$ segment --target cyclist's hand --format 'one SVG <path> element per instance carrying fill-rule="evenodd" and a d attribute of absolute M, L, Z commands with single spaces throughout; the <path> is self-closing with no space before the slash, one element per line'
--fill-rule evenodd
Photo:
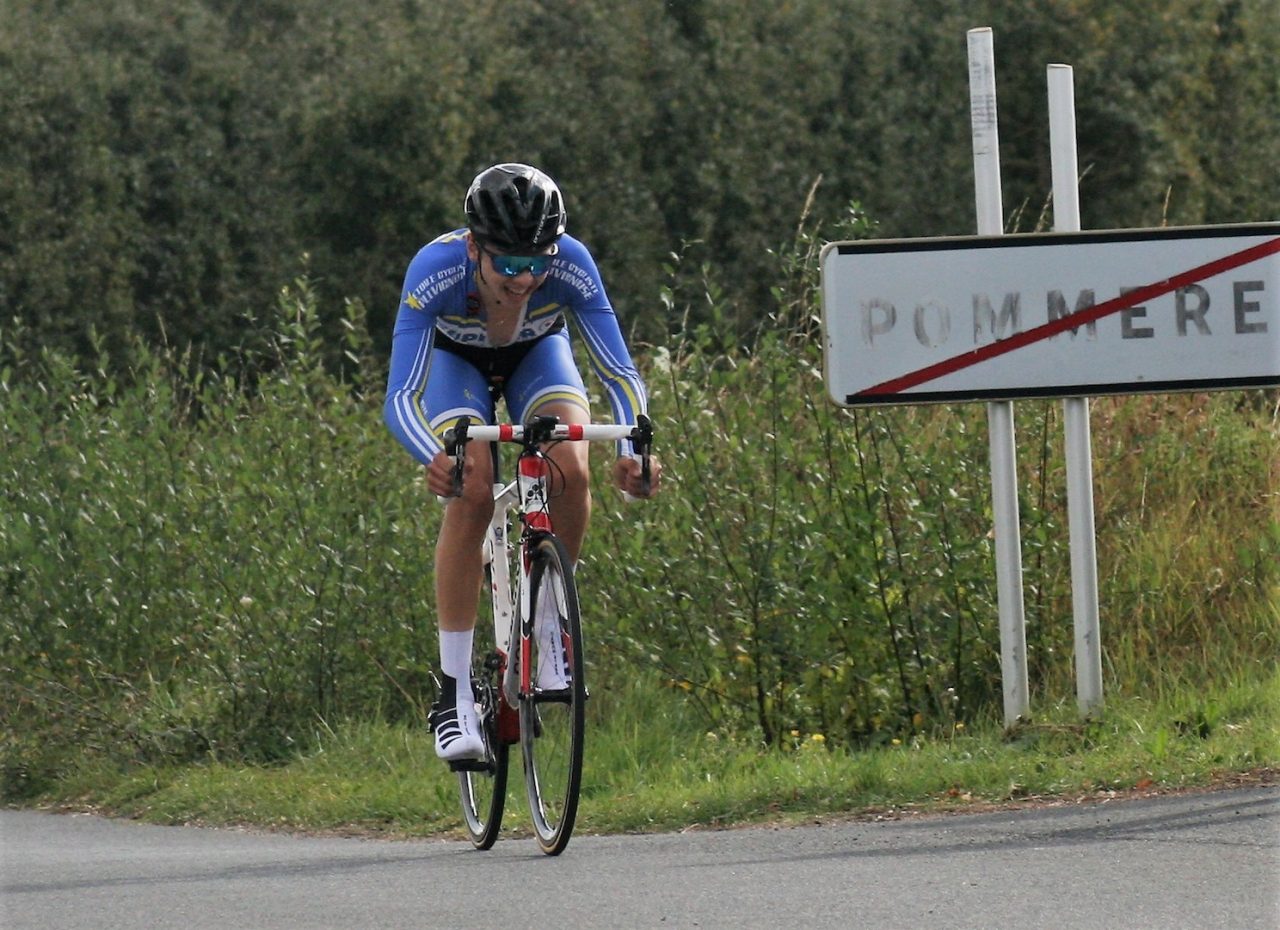
<path fill-rule="evenodd" d="M 430 464 L 426 466 L 426 481 L 432 493 L 441 498 L 454 498 L 453 475 L 455 464 L 454 458 L 441 450 L 433 459 Z M 466 470 L 464 467 L 464 481 Z"/>
<path fill-rule="evenodd" d="M 659 491 L 662 468 L 658 457 L 650 455 L 650 483 L 647 492 L 642 488 L 641 464 L 638 460 L 628 456 L 619 457 L 614 463 L 613 472 L 614 483 L 622 491 L 635 497 L 652 497 Z"/>

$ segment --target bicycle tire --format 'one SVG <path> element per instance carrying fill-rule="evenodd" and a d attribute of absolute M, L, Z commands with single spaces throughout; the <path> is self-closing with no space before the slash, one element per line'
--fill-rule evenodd
<path fill-rule="evenodd" d="M 458 770 L 460 796 L 465 828 L 474 847 L 479 850 L 488 850 L 493 846 L 500 832 L 507 792 L 510 744 L 499 732 L 499 715 L 501 711 L 502 667 L 497 652 L 488 655 L 473 673 L 473 692 L 477 702 L 487 750 L 485 762 L 479 767 Z M 493 591 L 492 585 L 488 583 L 489 569 L 486 565 L 486 590 Z"/>
<path fill-rule="evenodd" d="M 545 693 L 534 686 L 532 693 L 520 695 L 520 737 L 527 794 L 538 846 L 546 855 L 559 855 L 567 846 L 576 821 L 582 773 L 586 691 L 579 607 L 571 563 L 562 542 L 549 534 L 531 544 L 531 617 L 537 617 L 540 604 L 550 597 L 560 620 L 560 641 L 553 647 L 564 649 L 569 678 L 568 687 Z M 533 650 L 530 670 L 535 680 L 540 661 L 538 636 L 530 635 Z"/>

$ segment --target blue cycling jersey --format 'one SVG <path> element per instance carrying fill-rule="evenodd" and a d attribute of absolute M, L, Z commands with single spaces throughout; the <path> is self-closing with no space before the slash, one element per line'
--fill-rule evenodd
<path fill-rule="evenodd" d="M 392 433 L 424 465 L 444 447 L 440 437 L 450 411 L 474 410 L 476 400 L 466 385 L 441 378 L 430 379 L 432 354 L 438 332 L 456 343 L 479 348 L 502 348 L 492 344 L 475 282 L 477 264 L 468 258 L 466 228 L 442 235 L 422 248 L 408 266 L 394 331 L 384 417 Z M 615 423 L 631 423 L 647 410 L 645 387 L 633 364 L 594 260 L 581 242 L 565 234 L 543 284 L 533 292 L 515 326 L 508 345 L 535 341 L 556 329 L 566 316 L 573 320 L 584 342 L 590 363 L 604 385 Z"/>

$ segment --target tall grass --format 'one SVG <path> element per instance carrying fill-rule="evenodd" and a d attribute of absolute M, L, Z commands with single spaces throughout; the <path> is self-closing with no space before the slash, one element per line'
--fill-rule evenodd
<path fill-rule="evenodd" d="M 0 527 L 6 784 L 15 791 L 61 752 L 106 752 L 123 759 L 234 757 L 270 761 L 289 753 L 320 718 L 372 712 L 395 718 L 418 710 L 434 648 L 424 569 L 426 496 L 375 427 L 363 381 L 335 379 L 321 368 L 315 305 L 303 281 L 280 297 L 274 358 L 251 360 L 253 370 L 266 370 L 255 389 L 245 388 L 239 360 L 226 362 L 222 377 L 202 378 L 188 356 L 136 347 L 127 378 L 72 370 L 60 357 L 8 358 L 2 367 L 4 512 Z M 353 305 L 347 320 L 353 355 L 365 352 L 363 321 Z"/>
<path fill-rule="evenodd" d="M 801 230 L 786 287 L 750 347 L 725 345 L 715 321 L 684 331 L 657 351 L 650 379 L 671 488 L 642 529 L 623 508 L 596 524 L 605 541 L 588 560 L 593 593 L 606 601 L 600 632 L 620 670 L 635 662 L 653 664 L 717 727 L 785 747 L 799 734 L 820 733 L 834 745 L 882 745 L 912 732 L 943 732 L 1000 704 L 999 654 L 985 414 L 979 405 L 841 411 L 825 401 L 816 335 L 816 239 Z M 1094 401 L 1096 518 L 1107 689 L 1140 694 L 1229 679 L 1244 666 L 1265 674 L 1280 645 L 1279 476 L 1276 392 L 1236 394 L 1106 398 Z M 1074 687 L 1070 563 L 1060 402 L 1036 401 L 1016 405 L 1028 653 L 1035 699 L 1043 706 L 1070 698 Z M 669 301 L 719 306 L 723 299 L 709 273 L 700 292 L 666 295 Z"/>
<path fill-rule="evenodd" d="M 340 332 L 324 332 L 305 279 L 284 290 L 268 324 L 277 332 L 270 356 L 196 365 L 187 354 L 135 346 L 130 357 L 79 371 L 58 355 L 23 356 L 12 330 L 0 332 L 0 791 L 12 798 L 42 790 L 89 757 L 114 766 L 226 759 L 277 764 L 322 745 L 324 732 L 351 721 L 420 723 L 437 646 L 429 598 L 432 548 L 439 512 L 411 461 L 385 433 L 379 417 L 383 360 L 371 359 L 360 306 L 348 305 Z M 783 282 L 751 345 L 725 344 L 715 313 L 730 313 L 709 274 L 701 291 L 663 294 L 674 306 L 704 301 L 707 319 L 645 353 L 667 490 L 649 506 L 624 506 L 604 485 L 580 568 L 593 684 L 600 707 L 633 680 L 670 691 L 652 706 L 687 717 L 679 729 L 770 747 L 887 745 L 992 717 L 1000 695 L 985 433 L 980 408 L 959 406 L 845 412 L 825 402 L 815 335 L 814 238 L 802 231 L 795 252 L 781 258 Z M 1280 483 L 1275 392 L 1105 399 L 1094 403 L 1094 450 L 1106 683 L 1109 691 L 1174 699 L 1188 689 L 1268 675 L 1280 645 Z M 1036 706 L 1055 707 L 1071 698 L 1070 595 L 1058 405 L 1018 404 L 1028 639 Z M 660 727 L 628 740 L 638 774 L 663 752 Z M 320 364 L 325 342 L 343 342 L 351 365 L 337 376 Z"/>
<path fill-rule="evenodd" d="M 1006 734 L 997 716 L 943 733 L 893 740 L 880 749 L 835 752 L 815 733 L 785 752 L 763 748 L 756 739 L 702 729 L 701 714 L 678 692 L 658 687 L 652 674 L 642 672 L 592 691 L 579 833 L 664 830 L 765 821 L 783 821 L 918 810 L 981 809 L 983 805 L 1114 797 L 1116 793 L 1210 785 L 1273 765 L 1280 756 L 1280 676 L 1204 688 L 1169 702 L 1122 696 L 1085 724 L 1076 719 L 1074 703 L 1049 709 L 1039 723 Z M 368 719 L 347 722 L 336 730 L 318 728 L 308 748 L 278 766 L 150 764 L 112 772 L 101 761 L 80 766 L 51 798 L 163 823 L 252 824 L 259 827 L 405 836 L 462 834 L 456 777 L 434 759 L 430 736 L 420 728 Z M 509 834 L 529 834 L 529 815 L 520 778 L 510 779 L 504 824 Z"/>

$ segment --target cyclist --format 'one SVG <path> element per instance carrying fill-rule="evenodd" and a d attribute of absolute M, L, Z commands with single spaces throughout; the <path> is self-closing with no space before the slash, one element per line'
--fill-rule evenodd
<path fill-rule="evenodd" d="M 552 415 L 567 423 L 590 423 L 588 397 L 573 357 L 566 317 L 573 317 L 595 372 L 603 382 L 615 422 L 628 423 L 646 411 L 646 393 L 627 348 L 594 261 L 583 243 L 565 233 L 567 216 L 560 189 L 546 173 L 527 165 L 507 162 L 478 173 L 465 196 L 466 227 L 443 234 L 423 247 L 408 265 L 394 331 L 384 418 L 392 433 L 426 469 L 427 485 L 440 498 L 452 495 L 452 459 L 443 451 L 443 434 L 463 416 L 494 423 L 494 393 L 503 395 L 511 421 L 524 423 L 536 415 Z M 482 543 L 493 512 L 491 454 L 482 443 L 467 445 L 462 496 L 448 500 L 435 550 L 435 592 L 440 642 L 441 692 L 432 714 L 437 756 L 450 761 L 483 757 L 483 745 L 470 680 L 472 641 L 483 574 Z M 572 560 L 577 560 L 591 510 L 586 442 L 551 446 L 551 516 Z M 612 477 L 619 489 L 643 497 L 639 465 L 630 455 L 629 443 L 620 443 Z M 537 669 L 539 687 L 554 688 L 566 685 L 563 666 Z M 653 461 L 650 494 L 657 489 L 661 467 Z M 556 628 L 535 618 L 535 634 Z"/>

